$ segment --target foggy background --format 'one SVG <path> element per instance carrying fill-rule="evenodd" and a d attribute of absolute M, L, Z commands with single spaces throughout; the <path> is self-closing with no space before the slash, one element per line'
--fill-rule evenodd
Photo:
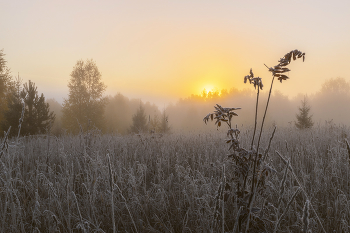
<path fill-rule="evenodd" d="M 202 94 L 198 95 L 194 95 L 179 99 L 176 103 L 166 105 L 160 107 L 153 103 L 141 101 L 143 99 L 131 99 L 120 93 L 113 96 L 108 96 L 108 102 L 105 108 L 105 126 L 103 130 L 106 133 L 114 133 L 127 134 L 132 122 L 132 118 L 141 104 L 145 108 L 145 112 L 148 122 L 156 117 L 160 117 L 163 111 L 167 114 L 171 132 L 200 132 L 214 130 L 218 128 L 212 123 L 204 124 L 203 119 L 207 114 L 214 111 L 214 105 L 219 104 L 223 107 L 240 107 L 241 109 L 235 112 L 240 116 L 234 117 L 233 122 L 238 128 L 247 127 L 252 127 L 254 120 L 256 97 L 256 91 L 252 85 L 247 84 L 246 88 L 241 90 L 233 88 L 207 92 L 203 90 Z M 331 124 L 339 126 L 346 125 L 350 125 L 350 82 L 343 78 L 330 78 L 323 83 L 321 89 L 313 95 L 307 95 L 300 94 L 293 98 L 289 98 L 279 90 L 272 91 L 269 108 L 267 113 L 266 122 L 267 127 L 274 125 L 281 127 L 295 127 L 296 116 L 299 112 L 299 107 L 301 107 L 301 101 L 306 97 L 315 127 L 327 124 Z M 62 106 L 55 99 L 48 99 L 47 101 L 50 105 L 50 110 L 56 114 L 56 118 L 52 132 L 56 134 L 62 133 L 61 124 L 61 110 Z M 260 124 L 265 108 L 271 80 L 263 80 L 265 87 L 260 93 L 258 116 L 258 125 Z M 284 85 L 288 86 L 288 80 L 281 84 L 275 81 L 275 85 Z"/>

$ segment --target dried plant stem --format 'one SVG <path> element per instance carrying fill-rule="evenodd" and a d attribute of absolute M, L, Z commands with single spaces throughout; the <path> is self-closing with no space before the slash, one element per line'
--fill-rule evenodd
<path fill-rule="evenodd" d="M 259 147 L 257 148 L 256 157 L 254 163 L 253 178 L 251 194 L 250 202 L 249 203 L 248 216 L 246 228 L 246 232 L 248 231 L 249 227 L 249 221 L 252 207 L 255 196 L 255 192 L 257 188 L 258 183 L 259 183 L 262 171 L 260 171 L 257 182 L 254 184 L 255 175 L 256 171 L 257 159 L 258 157 Z M 271 142 L 274 136 L 276 128 L 276 125 L 270 138 L 269 144 L 267 150 L 266 148 L 264 156 L 262 160 L 263 161 L 265 161 L 267 155 L 270 148 Z"/>
<path fill-rule="evenodd" d="M 272 140 L 274 136 L 276 130 L 276 126 L 275 126 L 272 134 L 270 138 L 268 146 L 266 150 L 265 151 L 264 156 L 262 160 L 263 161 L 265 161 L 266 158 L 270 148 Z"/>
<path fill-rule="evenodd" d="M 276 233 L 279 225 L 284 216 L 287 212 L 289 208 L 289 207 L 299 192 L 300 192 L 301 188 L 299 186 L 298 188 L 288 203 L 283 213 L 278 219 L 275 226 L 274 233 Z"/>
<path fill-rule="evenodd" d="M 223 164 L 223 190 L 222 194 L 223 192 L 222 197 L 222 232 L 225 233 L 225 227 L 224 229 L 225 223 L 225 197 L 224 199 L 225 193 L 224 194 L 225 189 L 225 187 L 224 189 L 226 183 L 225 168 L 225 164 Z"/>
<path fill-rule="evenodd" d="M 17 138 L 17 142 L 18 144 L 19 135 L 20 137 L 21 126 L 23 122 L 24 118 L 25 108 L 25 103 L 23 100 L 23 105 L 21 114 L 21 118 L 19 119 L 19 123 L 18 130 L 19 128 Z"/>
<path fill-rule="evenodd" d="M 346 145 L 347 145 L 348 157 L 348 161 L 350 165 L 350 147 L 349 143 L 347 139 L 345 139 Z"/>
<path fill-rule="evenodd" d="M 271 143 L 274 136 L 276 130 L 276 126 L 275 126 L 272 134 L 270 138 L 268 146 L 266 150 L 265 151 L 264 156 L 262 160 L 263 161 L 265 161 L 266 158 L 269 150 L 270 148 Z M 255 187 L 252 186 L 252 193 L 253 191 L 254 190 L 255 190 L 258 183 L 259 183 L 262 171 L 260 171 L 260 174 L 259 174 L 257 182 L 255 183 Z M 257 157 L 256 157 L 255 161 L 257 161 Z M 257 155 L 258 155 L 258 149 L 257 151 Z M 255 166 L 254 168 L 254 173 L 255 171 Z M 253 172 L 253 178 L 254 176 L 255 172 L 254 174 Z"/>
<path fill-rule="evenodd" d="M 288 160 L 285 170 L 282 181 L 280 187 L 279 199 L 278 201 L 276 213 L 276 219 L 278 220 L 276 220 L 278 223 L 279 215 L 279 208 L 282 201 L 282 199 L 284 192 L 284 186 L 286 179 L 289 166 L 289 162 L 291 161 Z M 277 223 L 275 227 L 274 233 L 277 231 Z"/>
<path fill-rule="evenodd" d="M 51 136 L 50 138 L 51 134 L 51 123 L 50 121 L 49 128 L 47 130 L 47 140 L 48 138 L 47 147 L 47 162 L 49 158 L 50 146 L 50 140 Z"/>
<path fill-rule="evenodd" d="M 219 211 L 220 199 L 222 192 L 223 183 L 221 182 L 219 185 L 217 192 L 215 204 L 214 215 L 213 213 L 213 218 L 211 226 L 211 232 L 213 232 L 215 222 L 217 218 Z"/>
<path fill-rule="evenodd" d="M 291 171 L 293 176 L 297 182 L 300 188 L 304 194 L 307 200 L 310 200 L 307 193 L 301 184 L 301 183 L 298 178 L 294 172 L 292 167 L 289 165 L 288 167 L 290 171 Z M 308 201 L 310 202 L 309 204 L 311 207 L 321 227 L 323 231 L 323 232 L 327 233 L 326 232 L 320 219 L 311 202 L 312 201 Z M 276 150 L 276 154 L 280 157 L 285 164 L 287 164 L 287 162 L 285 158 Z"/>
<path fill-rule="evenodd" d="M 279 70 L 281 66 L 285 66 L 289 64 L 293 55 L 293 60 L 295 60 L 297 55 L 299 57 L 297 58 L 303 57 L 303 61 L 305 53 L 303 53 L 297 50 L 295 50 L 285 55 L 285 57 L 279 60 L 279 65 L 274 67 L 275 68 L 270 68 L 265 64 L 264 64 L 269 70 L 269 71 L 273 72 L 273 76 L 266 105 L 265 111 L 263 117 L 257 145 L 255 161 L 254 160 L 253 171 L 253 175 L 251 189 L 251 193 L 248 205 L 249 206 L 248 213 L 247 223 L 245 231 L 246 232 L 248 231 L 251 212 L 251 208 L 252 208 L 255 196 L 255 192 L 257 187 L 258 181 L 255 181 L 257 162 L 259 155 L 259 150 L 261 137 L 265 120 L 267 111 L 269 104 L 270 99 L 273 85 L 276 75 L 278 76 L 280 81 L 288 79 L 288 77 L 284 75 L 279 75 L 282 73 L 287 72 L 287 70 L 281 71 Z"/>
<path fill-rule="evenodd" d="M 307 199 L 304 206 L 303 210 L 303 214 L 302 221 L 303 227 L 302 231 L 303 233 L 307 233 L 308 232 L 309 220 L 309 204 L 310 204 L 308 199 Z"/>
<path fill-rule="evenodd" d="M 273 85 L 275 76 L 273 76 L 270 88 L 268 97 L 266 106 L 262 121 L 261 127 L 258 140 L 257 149 L 258 150 L 260 145 L 260 141 L 262 133 L 265 120 L 267 111 L 269 104 L 270 99 Z"/>
<path fill-rule="evenodd" d="M 249 226 L 250 220 L 251 211 L 253 204 L 253 202 L 255 198 L 255 189 L 251 194 L 250 199 L 248 211 L 247 222 L 245 232 L 248 233 Z M 256 185 L 252 184 L 252 188 L 253 187 Z"/>
<path fill-rule="evenodd" d="M 251 209 L 253 205 L 257 183 L 254 182 L 256 174 L 254 173 L 256 173 L 257 159 L 258 161 L 260 142 L 262 133 L 265 120 L 268 107 L 271 95 L 273 84 L 275 76 L 273 76 L 270 88 L 267 102 L 262 122 L 257 145 L 256 157 L 254 162 L 253 173 L 252 185 L 251 192 L 251 196 L 249 202 L 248 218 L 247 219 L 246 232 L 248 231 L 251 211 Z"/>
<path fill-rule="evenodd" d="M 133 218 L 129 208 L 127 204 L 127 202 L 125 198 L 122 194 L 121 190 L 120 189 L 116 183 L 114 183 L 114 186 L 116 186 L 119 192 L 125 203 L 125 205 L 128 211 L 129 215 L 131 219 L 136 232 L 138 232 L 137 229 L 136 225 Z"/>
<path fill-rule="evenodd" d="M 255 120 L 253 135 L 251 145 L 251 151 L 253 148 L 253 146 L 256 132 L 257 122 L 258 109 L 259 97 L 259 92 L 260 88 L 258 86 L 257 91 L 257 96 L 256 105 Z"/>
<path fill-rule="evenodd" d="M 127 209 L 132 222 L 136 232 L 138 232 L 137 228 L 131 213 L 129 207 L 128 207 L 126 198 L 123 195 L 119 187 L 116 183 L 114 183 L 112 175 L 112 170 L 111 165 L 110 158 L 109 154 L 107 154 L 108 160 L 109 173 L 110 179 L 111 190 L 112 194 L 112 198 L 113 198 L 113 192 L 114 190 L 113 186 L 115 186 L 118 190 L 120 194 L 124 201 L 125 205 Z M 112 219 L 113 227 L 113 232 L 116 232 L 115 226 L 114 215 L 114 203 L 112 199 L 112 216 L 113 220 Z"/>
<path fill-rule="evenodd" d="M 69 192 L 70 194 L 69 189 L 69 177 L 68 179 L 66 193 L 67 191 L 67 213 L 68 211 L 67 218 L 68 232 L 71 232 L 70 216 L 70 203 Z"/>
<path fill-rule="evenodd" d="M 114 211 L 114 203 L 113 192 L 114 194 L 113 189 L 113 177 L 111 167 L 111 163 L 109 154 L 107 154 L 108 161 L 109 175 L 110 186 L 111 196 L 111 205 L 112 211 L 111 209 L 112 214 L 112 218 L 113 232 L 114 233 L 116 232 L 115 222 Z"/>
<path fill-rule="evenodd" d="M 286 179 L 289 165 L 290 161 L 288 160 L 284 174 L 280 187 L 280 191 L 279 198 L 277 206 L 277 211 L 278 211 L 280 204 L 282 200 L 282 197 L 284 193 L 284 186 Z"/>
<path fill-rule="evenodd" d="M 239 218 L 241 214 L 241 212 L 243 208 L 243 206 L 241 206 L 238 211 L 237 214 L 234 227 L 233 232 L 233 233 L 237 233 L 236 232 L 238 229 L 239 222 Z"/>
<path fill-rule="evenodd" d="M 1 147 L 0 159 L 2 157 L 4 149 L 5 149 L 7 140 L 8 138 L 9 133 L 11 129 L 11 125 L 6 133 L 5 132 L 3 143 Z"/>
<path fill-rule="evenodd" d="M 76 203 L 79 216 L 80 220 L 81 227 L 84 233 L 85 232 L 86 232 L 84 225 L 83 219 L 81 214 L 78 202 L 75 194 L 73 190 L 72 193 Z"/>

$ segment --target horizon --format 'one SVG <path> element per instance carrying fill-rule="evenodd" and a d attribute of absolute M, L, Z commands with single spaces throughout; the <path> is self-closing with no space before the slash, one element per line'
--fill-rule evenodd
<path fill-rule="evenodd" d="M 350 46 L 348 42 L 350 38 L 350 16 L 346 13 L 350 6 L 350 1 L 337 1 L 332 3 L 315 1 L 300 1 L 291 3 L 270 1 L 264 4 L 258 1 L 213 3 L 209 1 L 175 2 L 150 1 L 146 3 L 141 1 L 131 1 L 124 3 L 109 1 L 98 2 L 90 1 L 70 1 L 56 2 L 34 1 L 3 1 L 0 5 L 1 9 L 7 9 L 1 14 L 0 27 L 3 34 L 0 40 L 1 47 L 6 55 L 7 64 L 15 77 L 18 73 L 24 82 L 30 80 L 36 83 L 39 92 L 44 93 L 46 99 L 53 98 L 60 103 L 68 96 L 68 89 L 67 85 L 74 66 L 78 60 L 93 59 L 101 72 L 103 81 L 107 86 L 105 95 L 113 95 L 120 93 L 126 97 L 140 99 L 163 106 L 202 92 L 204 88 L 214 90 L 228 89 L 233 88 L 244 89 L 243 79 L 252 67 L 255 76 L 262 77 L 266 88 L 271 79 L 271 75 L 263 64 L 273 67 L 286 52 L 296 49 L 306 53 L 305 64 L 290 64 L 291 71 L 287 85 L 278 83 L 274 88 L 290 98 L 300 95 L 311 95 L 316 93 L 327 79 L 341 77 L 349 81 L 346 61 L 350 60 Z"/>
<path fill-rule="evenodd" d="M 350 78 L 348 68 L 350 57 L 350 0 L 320 1 L 313 0 L 277 1 L 270 0 L 226 1 L 198 0 L 187 1 L 141 0 L 64 0 L 56 1 L 34 0 L 1 0 L 0 8 L 0 127 L 2 131 L 0 151 L 0 219 L 0 232 L 261 232 L 349 232 L 350 175 Z"/>

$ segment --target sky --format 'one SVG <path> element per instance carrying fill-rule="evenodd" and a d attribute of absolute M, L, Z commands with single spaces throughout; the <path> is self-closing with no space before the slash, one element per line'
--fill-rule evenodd
<path fill-rule="evenodd" d="M 278 90 L 292 98 L 300 94 L 312 94 L 317 92 L 326 79 L 341 77 L 350 80 L 348 66 L 350 59 L 350 1 L 346 0 L 323 1 L 305 0 L 286 1 L 260 0 L 253 1 L 223 0 L 219 1 L 197 0 L 102 1 L 92 0 L 74 1 L 1 0 L 0 5 L 0 47 L 6 55 L 7 64 L 14 76 L 18 74 L 25 81 L 30 80 L 34 82 L 46 98 L 54 98 L 59 102 L 68 97 L 68 82 L 73 68 L 78 60 L 94 59 L 102 75 L 102 80 L 107 86 L 106 95 L 114 95 L 120 93 L 130 98 L 138 98 L 162 106 L 194 94 L 200 94 L 202 90 L 244 88 L 243 79 L 252 67 L 255 76 L 262 77 L 266 92 L 271 81 L 271 75 L 264 65 L 273 66 L 278 64 L 278 60 L 291 50 L 297 49 L 306 53 L 305 62 L 298 60 L 291 63 L 288 81 L 274 85 L 274 90 Z"/>

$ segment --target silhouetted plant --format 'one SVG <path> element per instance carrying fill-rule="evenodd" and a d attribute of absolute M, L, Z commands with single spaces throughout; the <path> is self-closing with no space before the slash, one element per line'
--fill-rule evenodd
<path fill-rule="evenodd" d="M 263 87 L 262 79 L 259 77 L 255 77 L 251 68 L 250 74 L 244 77 L 244 84 L 248 81 L 257 89 L 257 96 L 254 128 L 250 150 L 241 147 L 239 141 L 239 129 L 232 127 L 232 120 L 233 116 L 238 116 L 234 111 L 241 108 L 223 108 L 218 104 L 213 107 L 217 110 L 209 114 L 203 119 L 206 124 L 210 120 L 215 120 L 215 124 L 219 127 L 225 122 L 228 127 L 226 143 L 230 144 L 229 151 L 233 151 L 227 156 L 232 159 L 234 163 L 233 178 L 234 190 L 228 183 L 220 185 L 218 193 L 223 193 L 225 188 L 236 191 L 233 195 L 237 198 L 237 203 L 239 207 L 239 215 L 233 229 L 239 232 L 243 231 L 248 232 L 248 229 L 266 233 L 267 230 L 263 216 L 256 214 L 262 211 L 257 207 L 253 208 L 256 195 L 264 195 L 267 188 L 266 183 L 268 176 L 276 171 L 265 161 L 276 129 L 274 129 L 267 148 L 264 153 L 259 153 L 261 137 L 272 90 L 274 80 L 276 76 L 280 82 L 289 78 L 284 73 L 291 71 L 286 66 L 293 60 L 303 57 L 303 61 L 306 54 L 294 49 L 279 60 L 279 64 L 273 67 L 269 67 L 265 65 L 269 70 L 273 76 L 259 135 L 256 150 L 254 147 L 254 140 L 256 132 L 258 106 L 259 98 L 259 94 Z M 279 222 L 277 218 L 275 230 Z M 214 224 L 211 226 L 213 231 Z M 214 215 L 214 221 L 216 216 Z"/>
<path fill-rule="evenodd" d="M 255 90 L 257 86 L 258 87 L 257 90 L 256 110 L 255 113 L 255 121 L 254 128 L 251 145 L 251 149 L 253 149 L 254 140 L 256 131 L 257 121 L 257 115 L 259 99 L 259 93 L 260 88 L 262 91 L 263 86 L 262 79 L 258 77 L 254 77 L 254 75 L 251 68 L 250 73 L 250 75 L 245 76 L 244 79 L 244 83 L 246 83 L 248 79 L 251 85 L 253 83 Z"/>

